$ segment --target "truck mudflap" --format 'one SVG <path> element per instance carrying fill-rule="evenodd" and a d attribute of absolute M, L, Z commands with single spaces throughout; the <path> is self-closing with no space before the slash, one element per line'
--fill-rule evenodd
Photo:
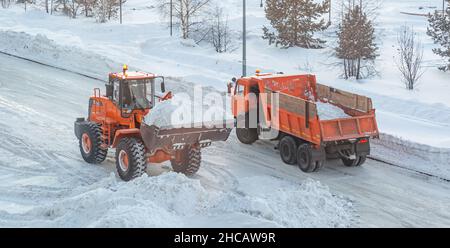
<path fill-rule="evenodd" d="M 232 129 L 230 128 L 201 127 L 197 128 L 160 128 L 153 125 L 149 126 L 142 123 L 140 129 L 141 135 L 149 153 L 152 154 L 158 149 L 163 149 L 167 151 L 180 150 L 187 146 L 197 144 L 202 148 L 211 145 L 212 142 L 221 141 L 227 141 Z"/>

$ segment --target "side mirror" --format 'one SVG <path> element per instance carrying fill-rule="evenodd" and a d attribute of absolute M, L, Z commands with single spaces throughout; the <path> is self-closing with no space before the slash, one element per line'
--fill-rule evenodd
<path fill-rule="evenodd" d="M 165 84 L 164 79 L 161 83 L 161 92 L 164 93 L 165 93 Z"/>

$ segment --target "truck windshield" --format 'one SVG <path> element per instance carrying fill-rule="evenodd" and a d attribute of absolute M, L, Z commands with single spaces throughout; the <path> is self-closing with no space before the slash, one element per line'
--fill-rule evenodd
<path fill-rule="evenodd" d="M 129 80 L 124 83 L 129 87 L 125 86 L 124 94 L 124 98 L 128 98 L 130 104 L 128 107 L 135 109 L 146 109 L 152 107 L 152 97 L 151 80 Z M 130 90 L 125 90 L 128 88 Z M 123 106 L 126 107 L 128 106 Z"/>

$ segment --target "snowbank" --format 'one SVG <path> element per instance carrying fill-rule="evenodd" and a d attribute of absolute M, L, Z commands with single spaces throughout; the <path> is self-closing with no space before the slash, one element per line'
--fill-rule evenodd
<path fill-rule="evenodd" d="M 48 39 L 44 34 L 31 35 L 23 32 L 5 31 L 0 31 L 0 52 L 15 55 L 60 68 L 84 74 L 93 77 L 106 80 L 109 72 L 117 70 L 120 65 L 103 56 L 91 52 L 87 52 L 75 47 L 62 45 L 56 43 L 52 40 Z"/>
<path fill-rule="evenodd" d="M 353 210 L 352 203 L 347 199 L 332 195 L 328 188 L 313 180 L 308 180 L 300 185 L 271 177 L 264 176 L 244 178 L 240 184 L 237 192 L 208 190 L 198 180 L 190 179 L 183 175 L 170 172 L 156 177 L 150 177 L 144 176 L 127 183 L 118 181 L 114 175 L 90 186 L 75 189 L 71 195 L 47 205 L 37 207 L 24 215 L 35 216 L 35 220 L 31 222 L 29 226 L 72 227 L 188 227 L 193 225 L 187 220 L 206 217 L 223 218 L 222 222 L 231 221 L 226 216 L 234 216 L 238 212 L 241 220 L 233 220 L 233 227 L 245 226 L 245 221 L 256 219 L 280 227 L 342 227 L 349 226 L 353 220 Z M 200 225 L 205 226 L 211 225 L 207 222 Z"/>
<path fill-rule="evenodd" d="M 411 142 L 398 137 L 382 133 L 379 140 L 375 139 L 372 141 L 373 149 L 371 149 L 372 156 L 376 157 L 388 162 L 391 162 L 402 167 L 429 174 L 445 179 L 450 180 L 450 149 L 446 148 L 438 148 L 421 144 Z"/>
<path fill-rule="evenodd" d="M 324 103 L 320 101 L 318 101 L 314 104 L 316 104 L 318 116 L 319 116 L 320 120 L 329 120 L 341 118 L 346 118 L 351 117 L 345 113 L 342 109 L 330 103 Z"/>

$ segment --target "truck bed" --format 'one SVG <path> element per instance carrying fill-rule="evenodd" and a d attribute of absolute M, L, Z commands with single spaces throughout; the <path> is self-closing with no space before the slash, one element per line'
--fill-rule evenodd
<path fill-rule="evenodd" d="M 312 100 L 306 100 L 300 97 L 294 96 L 284 92 L 279 92 L 279 127 L 276 121 L 273 124 L 276 129 L 298 137 L 318 145 L 327 142 L 378 136 L 378 129 L 375 117 L 375 111 L 372 107 L 371 99 L 367 97 L 335 89 L 321 84 L 316 85 L 315 99 L 323 104 L 331 104 L 341 109 L 348 116 L 343 118 L 329 119 L 325 118 L 322 120 L 320 114 L 317 110 L 316 102 Z M 270 99 L 268 99 L 266 107 L 270 109 Z M 270 89 L 266 88 L 266 93 L 273 93 Z M 274 116 L 270 116 L 267 121 L 274 118 Z"/>

